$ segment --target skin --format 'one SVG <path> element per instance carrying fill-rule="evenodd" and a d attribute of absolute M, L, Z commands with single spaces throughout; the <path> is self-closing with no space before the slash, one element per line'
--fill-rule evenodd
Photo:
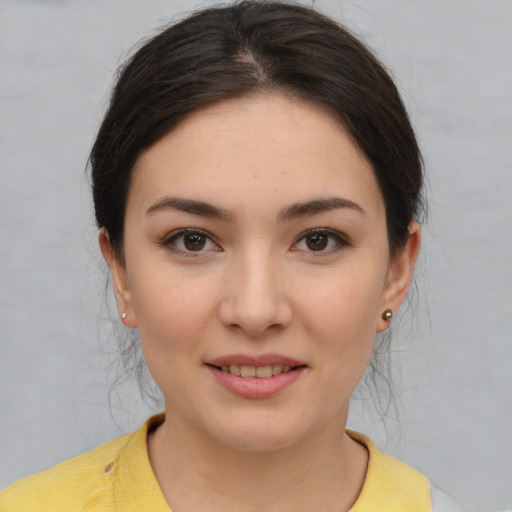
<path fill-rule="evenodd" d="M 149 457 L 164 496 L 175 511 L 264 510 L 348 510 L 359 494 L 367 467 L 367 450 L 343 434 L 351 394 L 366 368 L 377 333 L 390 326 L 381 316 L 388 307 L 395 312 L 406 297 L 420 243 L 420 230 L 416 221 L 409 225 L 410 239 L 396 259 L 390 259 L 383 199 L 369 162 L 334 116 L 321 106 L 278 94 L 225 100 L 188 116 L 180 125 L 138 157 L 127 201 L 123 263 L 116 256 L 103 229 L 99 242 L 112 273 L 119 313 L 127 327 L 138 328 L 147 365 L 165 398 L 166 421 L 148 438 Z M 284 389 L 266 398 L 248 399 L 228 390 L 213 376 L 207 362 L 233 353 L 256 357 L 266 353 L 292 358 L 305 366 L 298 379 Z M 169 197 L 206 202 L 222 212 L 222 216 L 205 215 L 205 211 L 184 211 L 174 205 L 161 206 Z M 202 230 L 195 239 L 201 250 L 191 250 L 178 230 L 186 228 Z M 311 202 L 339 197 L 347 204 L 312 212 Z M 292 205 L 309 204 L 300 215 Z"/>

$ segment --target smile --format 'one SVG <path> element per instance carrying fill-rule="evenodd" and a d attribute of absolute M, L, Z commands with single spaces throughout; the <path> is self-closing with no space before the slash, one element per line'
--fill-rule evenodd
<path fill-rule="evenodd" d="M 308 364 L 303 361 L 295 359 L 285 355 L 268 353 L 255 356 L 244 354 L 232 354 L 213 359 L 207 360 L 204 364 L 216 381 L 224 388 L 230 392 L 247 399 L 264 399 L 279 394 L 299 380 L 309 368 Z"/>
<path fill-rule="evenodd" d="M 234 364 L 226 360 L 225 364 L 214 364 L 210 363 L 205 365 L 217 382 L 224 388 L 234 394 L 246 399 L 262 399 L 269 398 L 282 392 L 299 380 L 309 366 L 302 364 L 263 364 L 256 365 L 254 360 L 252 365 L 248 364 L 251 361 L 243 361 L 247 364 Z"/>
<path fill-rule="evenodd" d="M 222 372 L 230 373 L 232 375 L 244 378 L 252 378 L 267 379 L 279 375 L 284 372 L 288 372 L 296 368 L 290 365 L 286 365 L 276 364 L 277 365 L 258 366 L 236 365 L 225 365 L 219 366 Z"/>

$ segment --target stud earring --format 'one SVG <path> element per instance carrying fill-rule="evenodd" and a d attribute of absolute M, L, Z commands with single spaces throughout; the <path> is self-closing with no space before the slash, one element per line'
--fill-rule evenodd
<path fill-rule="evenodd" d="M 122 319 L 125 320 L 127 316 L 127 314 L 125 313 L 122 314 Z"/>
<path fill-rule="evenodd" d="M 382 314 L 382 319 L 386 321 L 392 318 L 393 316 L 393 311 L 390 309 L 386 309 Z"/>

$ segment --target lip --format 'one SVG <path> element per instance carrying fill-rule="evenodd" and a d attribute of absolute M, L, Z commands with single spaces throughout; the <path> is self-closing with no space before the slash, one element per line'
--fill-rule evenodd
<path fill-rule="evenodd" d="M 243 354 L 233 354 L 206 361 L 205 364 L 212 366 L 228 366 L 232 365 L 259 366 L 282 365 L 297 366 L 307 366 L 307 364 L 303 361 L 298 360 L 285 356 L 277 354 L 268 353 L 257 356 L 250 356 Z"/>
<path fill-rule="evenodd" d="M 234 354 L 207 361 L 205 365 L 219 384 L 232 393 L 246 399 L 264 399 L 277 395 L 295 383 L 303 374 L 307 367 L 305 363 L 288 357 L 276 354 L 266 354 L 254 357 L 240 354 Z M 221 370 L 220 366 L 232 366 L 230 365 L 250 366 L 288 365 L 295 368 L 291 370 L 268 378 L 260 378 L 254 377 L 244 378 Z"/>

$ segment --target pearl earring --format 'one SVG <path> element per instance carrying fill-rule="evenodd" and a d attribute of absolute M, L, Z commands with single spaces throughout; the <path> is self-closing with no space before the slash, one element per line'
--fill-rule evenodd
<path fill-rule="evenodd" d="M 393 316 L 393 311 L 390 309 L 386 309 L 382 314 L 382 319 L 386 321 L 392 318 Z"/>

